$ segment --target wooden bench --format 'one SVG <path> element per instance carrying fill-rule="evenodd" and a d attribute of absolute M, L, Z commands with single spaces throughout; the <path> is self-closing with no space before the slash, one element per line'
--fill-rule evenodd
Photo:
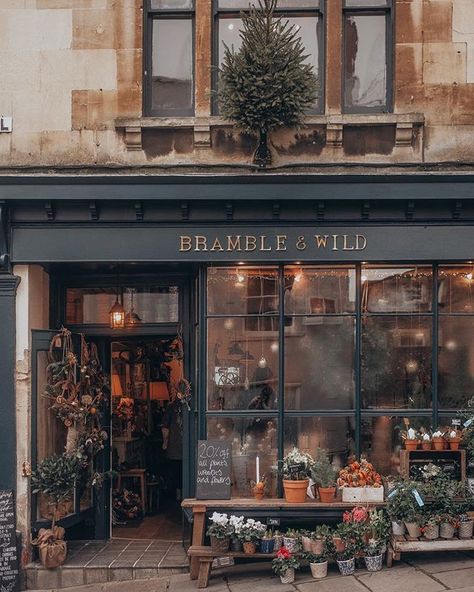
<path fill-rule="evenodd" d="M 416 538 L 400 535 L 392 535 L 388 548 L 387 555 L 387 567 L 391 567 L 394 561 L 400 561 L 402 553 L 421 552 L 446 551 L 459 551 L 474 550 L 474 538 L 468 539 L 460 539 L 456 537 L 451 539 L 440 539 L 430 540 L 422 538 Z"/>

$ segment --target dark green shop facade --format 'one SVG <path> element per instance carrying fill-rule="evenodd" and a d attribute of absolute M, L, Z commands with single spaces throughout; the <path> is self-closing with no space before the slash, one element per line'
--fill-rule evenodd
<path fill-rule="evenodd" d="M 31 466 L 48 450 L 40 398 L 43 362 L 52 334 L 63 326 L 95 343 L 116 395 L 125 397 L 130 381 L 114 379 L 114 347 L 155 347 L 181 334 L 184 347 L 184 373 L 192 385 L 191 411 L 183 409 L 182 496 L 194 496 L 196 441 L 207 437 L 232 441 L 232 495 L 248 497 L 257 454 L 272 496 L 280 496 L 277 462 L 292 445 L 313 453 L 318 445 L 328 450 L 336 463 L 344 464 L 349 454 L 367 454 L 381 474 L 398 472 L 399 428 L 407 416 L 414 425 L 432 427 L 451 423 L 474 390 L 474 180 L 467 176 L 405 174 L 393 176 L 304 176 L 272 175 L 244 177 L 151 177 L 1 178 L 0 187 L 2 272 L 0 276 L 0 378 L 2 386 L 2 412 L 0 416 L 0 488 L 16 488 L 16 477 L 15 334 L 18 321 L 16 266 L 40 266 L 49 276 L 49 327 L 31 327 Z M 110 492 L 106 487 L 82 507 L 79 499 L 64 523 L 72 529 L 93 515 L 94 531 L 87 534 L 101 539 L 111 536 Z M 118 298 L 128 319 L 121 327 L 111 328 L 108 309 Z M 158 388 L 151 386 L 148 393 L 158 407 L 164 404 Z M 33 528 L 42 524 L 38 508 L 31 507 Z M 150 385 L 161 382 L 151 369 Z M 112 455 L 107 451 L 104 462 L 107 469 Z"/>

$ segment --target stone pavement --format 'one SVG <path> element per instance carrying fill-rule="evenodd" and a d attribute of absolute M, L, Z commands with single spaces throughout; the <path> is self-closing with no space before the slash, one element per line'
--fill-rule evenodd
<path fill-rule="evenodd" d="M 298 572 L 295 583 L 291 585 L 282 585 L 278 577 L 274 576 L 269 563 L 243 564 L 230 568 L 213 571 L 208 592 L 437 592 L 447 590 L 459 592 L 474 592 L 474 553 L 453 553 L 427 553 L 406 555 L 404 561 L 396 562 L 391 569 L 384 568 L 380 573 L 370 573 L 363 569 L 357 569 L 355 575 L 346 577 L 340 576 L 336 566 L 330 565 L 328 577 L 322 580 L 313 580 L 308 567 Z M 188 574 L 178 574 L 161 578 L 119 582 L 109 582 L 105 584 L 96 584 L 64 589 L 68 592 L 193 592 L 197 590 L 195 581 L 190 581 Z"/>

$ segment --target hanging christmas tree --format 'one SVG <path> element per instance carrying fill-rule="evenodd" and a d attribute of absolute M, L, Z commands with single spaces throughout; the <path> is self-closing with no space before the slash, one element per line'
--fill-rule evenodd
<path fill-rule="evenodd" d="M 263 166 L 271 163 L 271 153 L 267 144 L 268 132 L 280 127 L 296 127 L 301 124 L 306 111 L 315 103 L 318 93 L 318 81 L 311 65 L 307 63 L 307 55 L 296 26 L 290 24 L 287 18 L 274 15 L 278 0 L 258 0 L 258 7 L 250 6 L 248 12 L 242 14 L 243 25 L 240 32 L 241 46 L 237 52 L 225 45 L 224 57 L 219 73 L 218 98 L 221 116 L 234 122 L 236 126 L 244 131 L 259 134 L 260 142 L 254 156 L 254 163 Z"/>

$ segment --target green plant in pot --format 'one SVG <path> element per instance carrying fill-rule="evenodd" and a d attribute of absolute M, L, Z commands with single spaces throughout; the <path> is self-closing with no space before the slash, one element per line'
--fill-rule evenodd
<path fill-rule="evenodd" d="M 417 520 L 420 510 L 419 506 L 414 495 L 414 489 L 416 489 L 416 484 L 411 481 L 398 481 L 389 493 L 387 497 L 387 512 L 392 524 L 392 530 L 395 535 L 403 535 L 406 531 L 406 524 Z"/>
<path fill-rule="evenodd" d="M 310 454 L 302 452 L 295 447 L 284 457 L 282 465 L 283 479 L 283 484 L 286 501 L 294 503 L 300 503 L 304 502 L 306 498 L 306 494 L 309 484 L 309 478 L 314 461 Z"/>
<path fill-rule="evenodd" d="M 266 525 L 249 517 L 243 525 L 238 536 L 242 542 L 244 553 L 249 554 L 255 554 L 258 540 L 263 536 L 266 531 Z"/>
<path fill-rule="evenodd" d="M 327 576 L 328 562 L 328 558 L 326 553 L 319 554 L 315 554 L 311 552 L 305 552 L 302 557 L 309 562 L 310 568 L 313 579 L 321 579 Z"/>
<path fill-rule="evenodd" d="M 341 575 L 345 576 L 352 575 L 355 570 L 355 557 L 357 550 L 355 546 L 350 543 L 346 543 L 345 549 L 342 551 L 336 553 L 336 561 L 338 565 Z"/>
<path fill-rule="evenodd" d="M 227 514 L 223 513 L 214 512 L 210 518 L 210 524 L 207 530 L 207 535 L 210 537 L 212 550 L 219 553 L 223 553 L 229 550 L 231 529 L 229 518 Z"/>
<path fill-rule="evenodd" d="M 262 553 L 273 553 L 275 540 L 272 530 L 267 530 L 263 535 L 260 540 L 260 549 Z"/>
<path fill-rule="evenodd" d="M 324 503 L 331 503 L 335 497 L 338 472 L 332 464 L 326 451 L 319 448 L 316 451 L 313 465 L 311 471 L 311 476 L 317 487 L 320 501 Z"/>
<path fill-rule="evenodd" d="M 387 546 L 386 544 L 386 540 L 382 539 L 370 539 L 365 545 L 363 549 L 364 557 L 364 561 L 366 565 L 367 570 L 373 572 L 381 570 L 383 565 L 383 556 L 386 551 Z"/>
<path fill-rule="evenodd" d="M 272 568 L 275 573 L 280 576 L 281 582 L 285 584 L 293 583 L 295 578 L 295 570 L 299 569 L 300 563 L 297 557 L 289 551 L 286 547 L 282 547 L 277 553 L 272 562 Z"/>
<path fill-rule="evenodd" d="M 59 506 L 72 498 L 76 481 L 80 474 L 81 464 L 77 456 L 64 453 L 60 455 L 54 455 L 47 457 L 41 461 L 31 475 L 31 486 L 33 494 L 39 494 L 45 497 L 52 508 L 51 515 L 51 529 L 40 529 L 37 537 L 33 542 L 39 549 L 40 560 L 45 567 L 52 568 L 57 567 L 63 563 L 66 557 L 67 547 L 64 539 L 64 529 L 56 526 Z"/>
<path fill-rule="evenodd" d="M 313 554 L 317 555 L 321 555 L 327 551 L 328 545 L 331 535 L 331 530 L 329 526 L 325 525 L 318 525 L 315 529 L 310 536 L 310 550 Z"/>
<path fill-rule="evenodd" d="M 231 550 L 235 552 L 242 552 L 242 542 L 239 537 L 242 528 L 245 521 L 244 516 L 239 516 L 231 515 L 229 519 L 229 528 L 230 542 Z"/>
<path fill-rule="evenodd" d="M 283 536 L 283 546 L 293 553 L 300 551 L 300 534 L 298 530 L 292 529 L 288 529 Z"/>

